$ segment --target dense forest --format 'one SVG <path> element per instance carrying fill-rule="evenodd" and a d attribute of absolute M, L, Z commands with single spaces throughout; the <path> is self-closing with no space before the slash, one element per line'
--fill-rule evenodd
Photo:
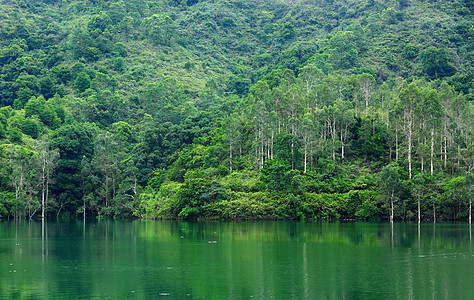
<path fill-rule="evenodd" d="M 474 3 L 470 0 L 388 0 L 161 0 L 1 0 L 0 9 L 0 218 L 126 217 L 184 219 L 337 219 L 441 221 L 470 219 L 474 176 L 473 116 L 474 91 Z"/>

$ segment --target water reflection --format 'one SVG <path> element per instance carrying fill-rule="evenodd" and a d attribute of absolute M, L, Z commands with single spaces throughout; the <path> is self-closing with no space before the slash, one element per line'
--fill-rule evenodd
<path fill-rule="evenodd" d="M 0 298 L 153 298 L 164 296 L 177 299 L 188 298 L 206 299 L 249 298 L 305 299 L 326 298 L 334 299 L 347 298 L 379 299 L 402 298 L 448 298 L 465 299 L 474 293 L 474 289 L 470 281 L 473 277 L 472 228 L 469 224 L 353 223 L 251 222 L 233 223 L 112 221 L 59 223 L 42 221 L 38 222 L 0 222 Z"/>

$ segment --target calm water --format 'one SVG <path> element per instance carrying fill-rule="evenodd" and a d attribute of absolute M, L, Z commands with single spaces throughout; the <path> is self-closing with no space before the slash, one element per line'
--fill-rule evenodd
<path fill-rule="evenodd" d="M 138 299 L 329 299 L 474 299 L 474 251 L 469 225 L 463 224 L 394 224 L 393 231 L 390 224 L 356 223 L 245 222 L 239 223 L 210 222 L 206 223 L 122 221 L 47 223 L 20 221 L 0 221 L 0 299 L 121 299 L 125 298 Z"/>

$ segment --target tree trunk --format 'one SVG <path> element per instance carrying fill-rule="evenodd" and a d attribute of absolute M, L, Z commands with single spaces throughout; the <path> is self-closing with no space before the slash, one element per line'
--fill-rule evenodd
<path fill-rule="evenodd" d="M 344 144 L 343 137 L 343 133 L 341 130 L 341 137 L 340 135 L 341 143 L 341 157 L 344 158 Z"/>
<path fill-rule="evenodd" d="M 230 143 L 229 150 L 230 168 L 229 166 L 229 168 L 230 172 L 228 173 L 232 173 L 232 143 Z"/>
<path fill-rule="evenodd" d="M 42 172 L 41 179 L 41 183 L 42 187 L 41 188 L 42 192 L 41 197 L 41 210 L 42 208 L 41 218 L 44 219 L 45 217 L 45 198 L 46 194 L 45 187 L 45 171 L 46 167 L 45 165 L 46 163 L 44 158 L 43 156 Z"/>
<path fill-rule="evenodd" d="M 471 201 L 472 196 L 471 194 L 471 197 L 469 201 L 469 224 L 471 224 L 472 216 L 472 199 Z"/>
<path fill-rule="evenodd" d="M 418 224 L 422 223 L 421 222 L 421 207 L 420 203 L 421 205 L 420 197 L 418 197 Z"/>
<path fill-rule="evenodd" d="M 445 139 L 444 144 L 444 167 L 446 170 L 447 164 L 447 130 L 446 126 L 447 126 L 445 122 L 444 127 L 445 134 L 444 141 Z"/>
<path fill-rule="evenodd" d="M 399 156 L 398 138 L 398 130 L 396 130 L 395 137 L 396 146 L 395 151 L 395 157 L 396 155 L 395 159 L 398 160 Z"/>
<path fill-rule="evenodd" d="M 307 143 L 305 143 L 304 150 L 304 174 L 306 174 L 307 170 Z"/>
<path fill-rule="evenodd" d="M 367 118 L 368 114 L 369 98 L 367 95 L 365 98 L 365 105 L 366 103 L 365 108 L 365 115 Z"/>
<path fill-rule="evenodd" d="M 433 163 L 434 153 L 434 128 L 431 128 L 431 148 L 430 165 L 430 171 L 431 175 L 433 175 L 434 169 Z"/>
<path fill-rule="evenodd" d="M 274 157 L 274 133 L 272 128 L 271 140 L 271 144 L 270 159 L 273 159 Z"/>
<path fill-rule="evenodd" d="M 108 173 L 106 170 L 105 185 L 105 207 L 108 207 L 109 193 L 109 180 Z"/>
<path fill-rule="evenodd" d="M 411 116 L 410 114 L 408 121 L 408 153 L 409 175 L 409 179 L 412 179 L 412 121 Z"/>
<path fill-rule="evenodd" d="M 391 205 L 390 214 L 390 222 L 393 223 L 394 219 L 394 205 L 393 200 L 394 196 L 394 192 L 393 190 L 390 198 L 390 207 Z"/>

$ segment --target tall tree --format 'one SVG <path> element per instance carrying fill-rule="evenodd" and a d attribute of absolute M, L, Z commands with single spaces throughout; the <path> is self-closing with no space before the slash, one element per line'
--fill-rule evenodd
<path fill-rule="evenodd" d="M 369 106 L 372 98 L 375 93 L 375 89 L 376 85 L 375 79 L 372 74 L 364 73 L 357 76 L 357 93 L 361 99 L 365 104 L 365 115 L 367 118 L 368 114 Z"/>
<path fill-rule="evenodd" d="M 379 184 L 381 191 L 389 201 L 390 221 L 392 224 L 394 220 L 394 208 L 395 202 L 398 198 L 398 196 L 401 190 L 401 181 L 400 176 L 398 170 L 398 164 L 392 163 L 382 169 L 380 175 L 380 179 Z"/>
<path fill-rule="evenodd" d="M 226 119 L 223 124 L 226 135 L 225 136 L 225 140 L 228 144 L 229 162 L 229 173 L 233 173 L 233 163 L 234 155 L 237 149 L 241 148 L 240 142 L 241 144 L 241 126 L 239 118 L 235 113 Z"/>
<path fill-rule="evenodd" d="M 407 138 L 407 148 L 408 146 L 407 154 L 408 158 L 409 178 L 412 179 L 412 155 L 413 143 L 414 131 L 415 113 L 417 106 L 421 104 L 423 99 L 422 93 L 416 84 L 417 83 L 412 83 L 406 88 L 401 91 L 399 96 L 400 100 L 400 104 L 403 109 L 404 124 L 404 128 L 405 134 Z"/>
<path fill-rule="evenodd" d="M 354 111 L 351 107 L 350 102 L 341 100 L 343 99 L 338 99 L 334 105 L 336 110 L 336 125 L 341 145 L 341 157 L 344 158 L 345 156 L 345 147 L 347 146 L 349 138 L 349 132 L 350 134 L 349 128 L 356 122 L 355 117 Z"/>
<path fill-rule="evenodd" d="M 302 117 L 300 121 L 299 130 L 299 136 L 300 136 L 303 143 L 304 154 L 303 173 L 305 173 L 306 175 L 307 170 L 308 160 L 308 156 L 311 156 L 311 145 L 314 141 L 314 134 L 315 130 L 314 127 L 313 118 L 307 115 Z"/>
<path fill-rule="evenodd" d="M 438 130 L 441 123 L 441 106 L 439 101 L 438 94 L 436 90 L 428 90 L 424 97 L 421 112 L 422 116 L 425 117 L 426 122 L 426 126 L 428 127 L 430 138 L 430 172 L 432 176 L 434 172 L 435 136 L 435 132 Z"/>
<path fill-rule="evenodd" d="M 52 173 L 56 167 L 59 157 L 59 153 L 58 149 L 51 149 L 49 139 L 47 135 L 46 135 L 36 141 L 36 158 L 38 166 L 39 172 L 38 172 L 41 191 L 41 217 L 44 219 L 46 216 L 46 211 L 48 203 L 49 195 L 49 187 L 52 182 Z"/>

